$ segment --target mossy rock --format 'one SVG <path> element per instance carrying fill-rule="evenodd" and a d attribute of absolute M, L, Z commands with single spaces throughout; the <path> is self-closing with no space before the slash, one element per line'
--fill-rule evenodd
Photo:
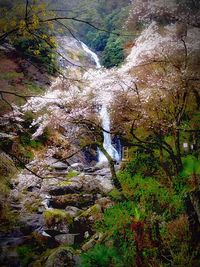
<path fill-rule="evenodd" d="M 78 266 L 79 262 L 79 256 L 75 253 L 73 249 L 68 247 L 62 246 L 59 247 L 51 250 L 48 250 L 44 253 L 43 254 L 40 259 L 33 263 L 32 267 L 71 267 Z"/>
<path fill-rule="evenodd" d="M 82 212 L 79 216 L 79 217 L 92 218 L 95 220 L 99 220 L 101 217 L 102 213 L 101 206 L 99 204 L 95 204 L 85 211 Z"/>
<path fill-rule="evenodd" d="M 44 211 L 43 215 L 45 222 L 45 224 L 49 227 L 51 227 L 60 223 L 65 222 L 69 225 L 73 222 L 73 220 L 72 218 L 66 211 L 57 209 L 50 209 L 45 211 Z"/>
<path fill-rule="evenodd" d="M 73 183 L 71 182 L 67 180 L 68 181 L 61 181 L 58 185 L 62 187 L 63 186 L 64 187 L 65 186 L 69 186 Z"/>
<path fill-rule="evenodd" d="M 27 199 L 25 203 L 24 202 L 24 206 L 27 212 L 34 213 L 38 212 L 38 210 L 41 205 L 42 200 L 39 196 L 39 198 L 35 197 L 36 198 L 32 197 L 34 198 L 30 197 L 32 198 Z"/>
<path fill-rule="evenodd" d="M 67 194 L 65 195 L 53 197 L 54 198 L 50 199 L 50 205 L 54 208 L 59 209 L 57 208 L 62 209 L 66 208 L 66 206 L 74 206 L 80 208 L 90 206 L 94 204 L 94 196 L 91 194 L 82 194 L 84 195 L 78 194 Z"/>

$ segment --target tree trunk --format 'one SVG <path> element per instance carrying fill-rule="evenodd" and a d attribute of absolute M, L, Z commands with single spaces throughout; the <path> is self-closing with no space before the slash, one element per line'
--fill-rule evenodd
<path fill-rule="evenodd" d="M 180 134 L 179 130 L 176 130 L 175 137 L 175 145 L 176 151 L 177 165 L 178 169 L 177 167 L 178 174 L 182 169 L 183 165 L 182 164 L 181 156 L 180 143 Z"/>
<path fill-rule="evenodd" d="M 100 150 L 103 152 L 107 159 L 109 164 L 110 169 L 113 182 L 116 188 L 120 190 L 122 189 L 121 186 L 121 185 L 117 177 L 115 169 L 114 162 L 112 158 L 108 153 L 103 146 L 104 145 L 99 145 Z"/>

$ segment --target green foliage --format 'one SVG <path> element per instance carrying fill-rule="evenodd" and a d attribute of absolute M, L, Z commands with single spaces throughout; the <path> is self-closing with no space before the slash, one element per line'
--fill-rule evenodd
<path fill-rule="evenodd" d="M 117 236 L 119 232 L 121 232 L 124 228 L 125 227 L 130 224 L 133 218 L 137 219 L 139 218 L 141 219 L 145 217 L 145 214 L 138 208 L 137 204 L 131 201 L 126 201 L 128 202 L 122 202 L 106 210 L 104 214 L 103 219 L 98 223 L 97 224 L 97 229 L 101 232 L 103 231 L 109 233 L 107 234 Z"/>
<path fill-rule="evenodd" d="M 75 170 L 71 170 L 67 173 L 66 178 L 72 178 L 77 176 L 78 174 L 79 173 Z"/>
<path fill-rule="evenodd" d="M 14 44 L 17 49 L 27 57 L 29 58 L 34 62 L 38 63 L 44 67 L 47 71 L 49 74 L 53 74 L 57 71 L 56 60 L 55 47 L 52 47 L 54 46 L 48 44 L 48 42 L 44 39 L 39 39 L 35 38 L 32 36 L 29 37 L 25 36 L 27 37 L 22 37 L 15 40 Z"/>
<path fill-rule="evenodd" d="M 102 63 L 106 68 L 110 68 L 116 66 L 117 66 L 121 63 L 122 63 L 124 59 L 123 46 L 121 38 L 116 38 L 112 36 L 113 37 L 110 37 L 102 54 Z"/>
<path fill-rule="evenodd" d="M 95 247 L 88 252 L 82 254 L 82 259 L 81 266 L 84 267 L 95 267 L 93 266 L 100 267 L 105 267 L 105 266 L 109 267 L 114 266 L 118 267 L 122 266 L 120 263 L 120 259 L 119 255 L 115 249 L 116 248 L 110 247 L 106 247 L 105 245 L 97 244 Z"/>
<path fill-rule="evenodd" d="M 121 172 L 118 177 L 122 186 L 123 192 L 127 198 L 131 199 L 140 204 L 140 207 L 144 209 L 149 215 L 153 212 L 161 215 L 165 218 L 171 218 L 171 216 L 175 216 L 180 213 L 184 211 L 183 203 L 183 199 L 174 192 L 161 185 L 155 178 L 149 177 L 141 177 L 140 175 L 130 176 L 130 174 L 126 172 Z"/>
<path fill-rule="evenodd" d="M 62 7 L 66 5 L 66 9 L 73 10 L 83 10 L 83 11 L 79 18 L 90 23 L 94 25 L 100 29 L 106 30 L 106 32 L 97 30 L 87 24 L 71 23 L 78 33 L 80 39 L 84 41 L 88 46 L 97 51 L 102 52 L 102 64 L 108 68 L 119 65 L 124 59 L 123 46 L 126 41 L 131 39 L 127 35 L 125 38 L 125 29 L 121 27 L 123 27 L 128 15 L 129 11 L 128 4 L 129 6 L 129 1 L 125 0 L 121 1 L 112 0 L 106 1 L 97 1 L 99 0 L 89 1 L 86 0 L 82 1 L 76 1 L 72 3 L 68 3 L 67 1 L 62 2 Z M 123 33 L 124 37 L 120 39 L 119 35 L 112 34 L 113 32 L 119 34 Z M 69 11 L 69 16 L 74 13 Z M 60 5 L 58 0 L 57 6 L 61 7 Z"/>
<path fill-rule="evenodd" d="M 26 267 L 33 261 L 34 257 L 33 249 L 29 246 L 24 245 L 17 248 L 17 253 L 19 257 L 20 261 L 20 263 L 21 263 L 23 267 Z"/>
<path fill-rule="evenodd" d="M 103 51 L 105 49 L 109 36 L 109 34 L 107 33 L 102 33 L 94 31 L 89 31 L 86 36 L 87 40 L 86 40 L 88 45 L 92 48 L 96 50 L 97 51 Z"/>
<path fill-rule="evenodd" d="M 192 155 L 188 155 L 184 157 L 183 156 L 182 162 L 183 160 L 183 169 L 179 175 L 174 177 L 173 184 L 174 188 L 179 195 L 186 196 L 186 194 L 192 190 L 196 189 L 196 185 L 197 187 L 199 183 L 200 171 L 200 163 L 199 159 Z"/>
<path fill-rule="evenodd" d="M 133 160 L 132 160 L 127 164 L 126 168 L 127 172 L 131 175 L 136 175 L 134 174 L 139 173 L 144 176 L 150 176 L 156 174 L 160 167 L 157 160 L 154 155 L 151 155 L 142 151 L 138 150 Z"/>
<path fill-rule="evenodd" d="M 10 72 L 2 73 L 0 75 L 0 79 L 11 80 L 19 78 L 22 78 L 23 77 L 23 73 L 19 73 L 14 71 Z"/>
<path fill-rule="evenodd" d="M 83 266 L 119 266 L 128 267 L 132 265 L 135 261 L 135 254 L 134 235 L 132 232 L 130 227 L 133 220 L 143 219 L 145 216 L 137 207 L 133 202 L 127 201 L 116 205 L 107 209 L 104 214 L 102 219 L 97 223 L 96 222 L 96 227 L 99 232 L 103 232 L 107 237 L 105 243 L 100 245 L 96 245 L 93 249 L 83 254 Z M 120 257 L 116 256 L 120 254 Z"/>
<path fill-rule="evenodd" d="M 181 174 L 181 175 L 185 177 L 186 176 L 190 176 L 194 174 L 199 175 L 200 175 L 200 160 L 192 155 L 187 155 L 187 156 L 183 158 L 183 170 Z"/>
<path fill-rule="evenodd" d="M 118 201 L 117 202 L 122 200 L 123 198 L 123 196 L 122 192 L 121 192 L 115 188 L 110 192 L 109 191 L 109 195 L 114 201 Z"/>
<path fill-rule="evenodd" d="M 28 146 L 32 148 L 37 149 L 40 147 L 41 147 L 41 142 L 37 140 L 33 140 L 30 138 L 32 138 L 30 133 L 26 132 L 24 132 L 24 133 L 20 135 L 20 141 L 22 145 L 26 147 Z"/>

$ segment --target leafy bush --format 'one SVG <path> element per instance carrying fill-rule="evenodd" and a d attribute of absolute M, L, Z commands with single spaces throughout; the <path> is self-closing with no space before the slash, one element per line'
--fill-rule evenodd
<path fill-rule="evenodd" d="M 14 43 L 15 47 L 19 50 L 25 55 L 23 56 L 29 57 L 32 61 L 40 64 L 46 69 L 49 74 L 53 74 L 57 71 L 56 60 L 55 48 L 53 44 L 52 45 L 48 44 L 52 42 L 46 41 L 45 40 L 46 38 L 23 37 L 21 37 L 21 38 L 17 38 Z"/>
<path fill-rule="evenodd" d="M 17 253 L 19 257 L 21 263 L 23 267 L 26 267 L 33 261 L 34 257 L 33 249 L 31 247 L 24 245 L 17 248 Z"/>
<path fill-rule="evenodd" d="M 151 176 L 155 174 L 160 168 L 157 159 L 152 155 L 150 155 L 142 151 L 138 151 L 135 156 L 135 158 L 128 163 L 126 167 L 127 172 L 132 175 L 134 175 L 137 173 L 139 173 L 144 176 Z"/>
<path fill-rule="evenodd" d="M 154 212 L 163 216 L 166 216 L 166 218 L 170 218 L 172 215 L 175 216 L 183 211 L 183 201 L 181 197 L 174 192 L 161 185 L 155 178 L 149 177 L 145 177 L 145 178 L 140 175 L 136 175 L 132 177 L 128 172 L 121 172 L 118 176 L 122 186 L 123 192 L 127 198 L 131 199 L 137 203 L 143 208 L 150 214 Z"/>
<path fill-rule="evenodd" d="M 183 158 L 183 170 L 181 174 L 183 176 L 200 175 L 200 160 L 197 158 L 191 155 L 187 155 L 187 156 Z"/>
<path fill-rule="evenodd" d="M 116 66 L 117 66 L 121 63 L 122 63 L 125 57 L 124 56 L 122 40 L 120 38 L 116 38 L 112 36 L 108 39 L 108 41 L 104 50 L 102 54 L 102 63 L 106 68 L 110 68 Z"/>
<path fill-rule="evenodd" d="M 109 36 L 109 34 L 107 33 L 100 33 L 97 31 L 89 31 L 87 35 L 86 36 L 88 45 L 92 48 L 96 50 L 97 51 L 103 51 L 105 49 Z"/>
<path fill-rule="evenodd" d="M 82 255 L 82 259 L 81 266 L 84 267 L 95 267 L 93 266 L 99 267 L 103 267 L 107 266 L 108 267 L 114 266 L 118 267 L 123 265 L 120 264 L 119 256 L 115 248 L 111 247 L 107 247 L 104 245 L 97 244 L 94 248 L 87 252 Z"/>

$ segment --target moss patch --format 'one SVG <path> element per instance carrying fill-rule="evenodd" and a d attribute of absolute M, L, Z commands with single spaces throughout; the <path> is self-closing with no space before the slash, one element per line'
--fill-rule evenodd
<path fill-rule="evenodd" d="M 66 221 L 69 224 L 71 224 L 73 221 L 72 217 L 66 212 L 62 210 L 56 209 L 50 209 L 52 210 L 48 210 L 44 211 L 43 216 L 44 216 L 45 222 L 47 226 L 52 226 L 54 224 L 58 223 L 62 221 Z"/>
<path fill-rule="evenodd" d="M 80 214 L 79 217 L 89 217 L 91 216 L 95 218 L 95 219 L 99 219 L 101 218 L 101 214 L 102 214 L 100 205 L 96 204 L 94 205 L 85 211 Z"/>
<path fill-rule="evenodd" d="M 72 182 L 68 181 L 63 181 L 59 183 L 59 186 L 68 186 L 72 184 Z"/>
<path fill-rule="evenodd" d="M 70 170 L 66 176 L 66 178 L 71 178 L 75 177 L 80 173 L 76 172 L 78 171 L 72 170 L 71 171 Z"/>

